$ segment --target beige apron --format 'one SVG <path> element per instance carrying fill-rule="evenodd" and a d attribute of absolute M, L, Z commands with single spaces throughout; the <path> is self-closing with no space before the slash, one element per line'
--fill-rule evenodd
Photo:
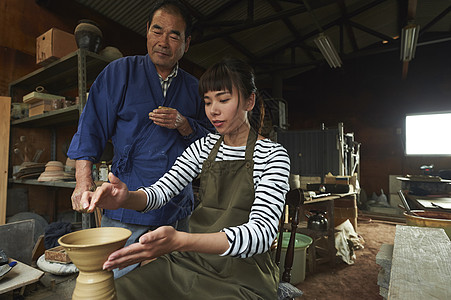
<path fill-rule="evenodd" d="M 190 252 L 174 252 L 163 256 L 121 278 L 116 281 L 119 299 L 194 299 L 198 300 L 209 299 L 276 299 L 278 280 L 278 268 L 271 259 L 269 252 L 245 258 L 222 257 L 218 255 L 202 254 Z M 192 215 L 190 221 L 191 233 L 206 233 L 217 232 L 226 227 L 237 226 L 248 222 L 250 210 L 255 199 L 253 177 L 253 152 L 257 136 L 255 131 L 251 130 L 248 138 L 244 160 L 220 161 L 215 161 L 223 137 L 216 143 L 203 165 L 201 174 L 200 197 L 201 202 Z"/>

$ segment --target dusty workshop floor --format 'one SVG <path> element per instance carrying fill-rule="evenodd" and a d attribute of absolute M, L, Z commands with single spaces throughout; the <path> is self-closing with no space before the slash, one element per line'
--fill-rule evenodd
<path fill-rule="evenodd" d="M 348 265 L 341 261 L 337 261 L 337 264 L 332 268 L 327 264 L 319 265 L 316 274 L 306 273 L 306 277 L 304 282 L 300 283 L 297 287 L 303 291 L 304 295 L 298 298 L 303 300 L 324 299 L 338 300 L 343 299 L 364 299 L 368 300 L 377 299 L 383 299 L 379 294 L 379 287 L 377 284 L 377 277 L 380 267 L 375 263 L 375 258 L 382 244 L 387 243 L 393 243 L 394 239 L 396 223 L 385 221 L 379 221 L 374 219 L 370 221 L 366 220 L 358 223 L 357 233 L 361 235 L 365 240 L 364 249 L 356 251 L 356 259 L 354 265 Z M 71 299 L 71 295 L 74 288 L 76 275 L 66 276 L 57 276 L 49 274 L 45 274 L 37 284 L 29 285 L 26 289 L 23 297 L 16 292 L 14 294 L 0 295 L 0 300 L 15 300 L 19 299 L 34 300 L 67 300 Z"/>
<path fill-rule="evenodd" d="M 326 264 L 319 265 L 318 270 L 315 274 L 307 274 L 304 282 L 296 286 L 303 291 L 304 295 L 296 299 L 311 300 L 317 299 L 326 300 L 363 299 L 367 300 L 380 299 L 384 299 L 379 294 L 379 287 L 377 284 L 377 278 L 380 268 L 376 263 L 376 255 L 383 243 L 393 244 L 395 235 L 396 223 L 392 222 L 365 219 L 365 221 L 359 221 L 357 227 L 357 233 L 362 236 L 365 241 L 364 248 L 355 252 L 356 256 L 355 264 L 351 265 L 346 264 L 339 260 L 333 268 Z"/>

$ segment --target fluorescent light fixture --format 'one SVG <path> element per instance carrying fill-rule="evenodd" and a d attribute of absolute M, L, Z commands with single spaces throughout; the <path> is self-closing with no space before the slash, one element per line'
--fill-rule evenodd
<path fill-rule="evenodd" d="M 419 25 L 411 24 L 409 24 L 402 29 L 401 40 L 400 55 L 400 59 L 403 61 L 409 61 L 413 59 L 415 55 L 415 53 L 420 27 Z"/>
<path fill-rule="evenodd" d="M 314 41 L 316 45 L 332 69 L 333 68 L 341 67 L 342 63 L 342 62 L 336 50 L 335 49 L 331 40 L 326 34 L 320 32 L 319 36 L 314 39 Z"/>
<path fill-rule="evenodd" d="M 430 155 L 451 156 L 451 138 L 447 132 L 450 127 L 451 129 L 451 112 L 444 112 L 442 113 L 414 114 L 406 115 L 405 124 L 405 136 L 406 146 L 405 151 L 406 155 Z"/>

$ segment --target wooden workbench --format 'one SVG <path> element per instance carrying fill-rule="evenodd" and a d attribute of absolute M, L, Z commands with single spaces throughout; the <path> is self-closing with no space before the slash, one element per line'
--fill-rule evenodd
<path fill-rule="evenodd" d="M 413 300 L 434 299 L 451 299 L 451 242 L 443 229 L 439 228 L 418 227 L 412 226 L 397 225 L 396 230 L 394 243 L 388 294 L 388 299 L 392 300 L 405 299 Z"/>
<path fill-rule="evenodd" d="M 5 276 L 5 277 L 0 280 L 0 295 L 5 293 L 19 288 L 23 288 L 27 285 L 38 281 L 45 273 L 26 264 L 17 261 L 17 265 L 12 268 Z"/>
<path fill-rule="evenodd" d="M 314 209 L 319 209 L 326 212 L 326 216 L 328 220 L 328 230 L 323 232 L 309 229 L 304 227 L 298 228 L 297 232 L 307 235 L 313 238 L 313 243 L 309 251 L 309 268 L 312 273 L 316 270 L 316 265 L 321 263 L 328 262 L 331 266 L 335 265 L 336 250 L 335 243 L 335 226 L 340 225 L 335 223 L 336 218 L 335 213 L 335 206 L 338 201 L 345 201 L 342 203 L 349 203 L 356 213 L 356 193 L 352 192 L 353 193 L 339 194 L 335 194 L 327 196 L 315 198 L 306 198 L 302 207 L 301 217 L 307 211 Z M 316 246 L 316 240 L 321 237 L 327 237 L 327 250 Z M 352 220 L 350 220 L 353 225 L 355 230 L 357 230 L 357 226 L 356 217 Z M 322 252 L 322 256 L 316 254 L 317 251 Z"/>

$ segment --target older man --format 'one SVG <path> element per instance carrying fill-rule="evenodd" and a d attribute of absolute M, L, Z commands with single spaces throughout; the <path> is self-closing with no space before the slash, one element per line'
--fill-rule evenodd
<path fill-rule="evenodd" d="M 107 141 L 111 139 L 114 146 L 114 156 L 111 171 L 124 182 L 131 190 L 154 183 L 172 166 L 175 160 L 189 144 L 213 130 L 212 126 L 205 115 L 204 106 L 198 94 L 198 80 L 180 68 L 177 63 L 188 50 L 191 37 L 191 17 L 184 6 L 176 0 L 169 1 L 157 1 L 152 7 L 147 25 L 147 43 L 148 55 L 121 58 L 109 64 L 96 79 L 89 92 L 89 98 L 80 119 L 78 129 L 72 140 L 68 153 L 69 157 L 76 160 L 76 187 L 72 196 L 73 209 L 82 212 L 87 208 L 81 206 L 80 200 L 83 192 L 93 189 L 95 185 L 91 174 L 92 165 L 99 160 Z M 188 219 L 193 208 L 193 195 L 191 185 L 162 208 L 145 214 L 127 209 L 105 210 L 102 220 L 102 226 L 128 227 L 133 233 L 126 245 L 137 241 L 142 234 L 163 225 L 171 225 L 180 230 L 188 230 Z M 115 273 L 116 279 L 137 266 L 132 266 Z"/>

